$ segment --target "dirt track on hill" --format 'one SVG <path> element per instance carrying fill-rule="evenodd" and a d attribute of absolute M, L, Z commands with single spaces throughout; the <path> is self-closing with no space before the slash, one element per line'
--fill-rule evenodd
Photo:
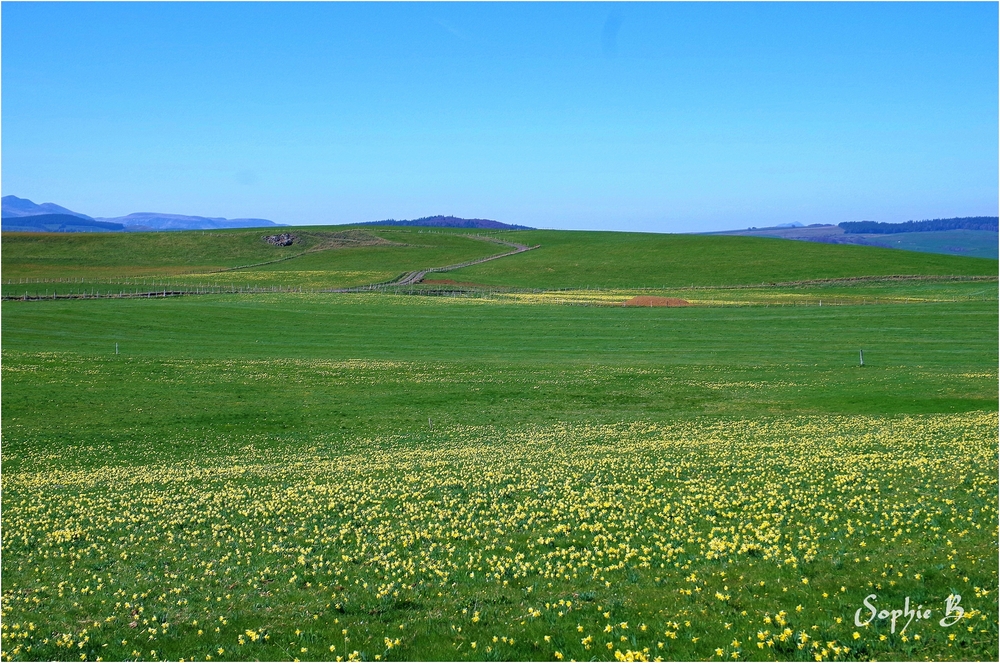
<path fill-rule="evenodd" d="M 414 285 L 422 282 L 427 274 L 450 271 L 525 252 L 539 247 L 539 245 L 528 246 L 485 236 L 469 235 L 468 238 L 505 245 L 514 249 L 504 253 L 446 266 L 436 267 L 409 272 L 392 281 L 349 288 L 331 290 L 331 292 L 358 292 L 393 287 Z"/>

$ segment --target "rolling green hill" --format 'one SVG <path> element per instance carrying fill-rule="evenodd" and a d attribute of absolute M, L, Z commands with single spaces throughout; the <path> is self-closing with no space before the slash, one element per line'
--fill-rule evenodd
<path fill-rule="evenodd" d="M 736 236 L 762 237 L 836 244 L 851 244 L 961 256 L 987 258 L 996 260 L 998 256 L 998 234 L 996 230 L 973 229 L 964 228 L 945 230 L 924 230 L 908 232 L 878 233 L 845 233 L 843 227 L 828 225 L 815 226 L 758 228 L 710 233 L 706 234 Z"/>
<path fill-rule="evenodd" d="M 558 231 L 526 231 L 504 234 L 505 238 L 526 244 L 540 244 L 540 249 L 509 258 L 450 272 L 449 279 L 487 284 L 542 288 L 602 287 L 607 288 L 674 287 L 689 285 L 732 285 L 880 275 L 997 275 L 998 263 L 994 260 L 905 252 L 871 247 L 806 243 L 754 237 Z"/>
<path fill-rule="evenodd" d="M 388 280 L 408 271 L 463 262 L 507 251 L 506 247 L 464 236 L 469 234 L 394 228 L 363 229 L 338 227 L 280 228 L 298 237 L 291 246 L 272 246 L 261 239 L 273 231 L 252 230 L 84 234 L 62 233 L 4 233 L 2 262 L 5 293 L 16 291 L 21 281 L 37 281 L 51 286 L 48 290 L 69 291 L 73 284 L 62 284 L 59 280 L 74 279 L 85 285 L 140 278 L 156 279 L 180 286 L 207 282 L 245 286 L 272 286 L 315 288 L 347 287 Z"/>
<path fill-rule="evenodd" d="M 128 276 L 144 274 L 170 274 L 196 270 L 209 271 L 281 258 L 297 254 L 317 243 L 311 238 L 299 245 L 278 247 L 267 244 L 261 239 L 267 232 L 235 230 L 231 231 L 214 231 L 86 234 L 78 233 L 3 233 L 3 262 L 4 281 L 14 278 L 57 278 L 61 276 Z"/>
<path fill-rule="evenodd" d="M 313 227 L 284 229 L 298 236 L 292 246 L 278 247 L 264 243 L 261 229 L 203 232 L 104 234 L 4 234 L 3 273 L 5 295 L 22 295 L 21 282 L 40 282 L 46 291 L 70 292 L 73 288 L 105 284 L 131 285 L 129 279 L 144 278 L 180 288 L 209 283 L 222 286 L 324 289 L 358 286 L 390 280 L 406 272 L 459 263 L 504 252 L 504 247 L 471 237 L 476 231 L 450 229 Z M 520 231 L 495 234 L 500 239 L 539 247 L 535 250 L 446 273 L 449 280 L 487 285 L 534 289 L 583 288 L 675 288 L 693 286 L 725 286 L 888 275 L 924 275 L 997 276 L 997 260 L 898 251 L 873 247 L 792 242 L 758 237 L 562 231 Z"/>
<path fill-rule="evenodd" d="M 898 249 L 974 257 L 997 259 L 998 251 L 998 235 L 997 231 L 957 229 L 958 230 L 914 232 L 885 235 L 866 235 L 870 239 Z"/>

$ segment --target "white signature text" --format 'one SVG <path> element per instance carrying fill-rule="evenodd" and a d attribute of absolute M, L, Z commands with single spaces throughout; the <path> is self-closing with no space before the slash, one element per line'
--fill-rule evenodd
<path fill-rule="evenodd" d="M 854 620 L 856 626 L 864 626 L 877 619 L 881 620 L 890 619 L 890 633 L 896 633 L 897 620 L 902 617 L 907 620 L 900 633 L 904 632 L 914 620 L 921 621 L 930 619 L 933 611 L 929 608 L 925 609 L 922 604 L 915 608 L 911 608 L 909 596 L 905 598 L 902 609 L 894 609 L 878 608 L 875 603 L 878 597 L 874 594 L 870 594 L 863 601 L 864 606 L 856 611 Z M 965 609 L 960 605 L 961 595 L 955 594 L 948 597 L 945 602 L 944 615 L 938 622 L 941 627 L 951 627 L 965 616 Z M 868 614 L 866 618 L 862 618 L 862 612 L 867 610 Z"/>

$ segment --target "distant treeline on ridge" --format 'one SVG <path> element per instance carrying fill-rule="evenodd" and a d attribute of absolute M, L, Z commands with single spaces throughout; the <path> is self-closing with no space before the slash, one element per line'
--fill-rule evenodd
<path fill-rule="evenodd" d="M 845 222 L 838 224 L 848 234 L 892 234 L 897 233 L 939 231 L 960 229 L 998 231 L 998 217 L 963 217 L 959 218 L 937 219 L 918 221 L 909 221 L 901 223 L 890 223 L 869 221 Z"/>

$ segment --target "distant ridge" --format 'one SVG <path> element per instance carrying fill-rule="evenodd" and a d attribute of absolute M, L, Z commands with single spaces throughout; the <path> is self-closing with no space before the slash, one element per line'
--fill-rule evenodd
<path fill-rule="evenodd" d="M 36 204 L 30 200 L 10 195 L 2 197 L 2 229 L 7 231 L 44 232 L 149 231 L 199 230 L 283 226 L 270 220 L 253 218 L 232 219 L 157 213 L 134 213 L 123 217 L 103 218 L 94 218 L 51 203 Z"/>
<path fill-rule="evenodd" d="M 237 219 L 229 219 L 217 217 L 206 217 L 156 213 L 134 213 L 123 217 L 105 218 L 98 218 L 99 221 L 122 224 L 126 230 L 135 231 L 190 230 L 198 230 L 277 226 L 282 225 L 268 220 L 251 218 Z"/>
<path fill-rule="evenodd" d="M 38 214 L 40 215 L 6 217 L 2 218 L 2 230 L 12 232 L 107 232 L 122 231 L 126 228 L 121 223 L 112 223 L 95 220 L 91 218 L 68 214 Z"/>
<path fill-rule="evenodd" d="M 717 235 L 738 235 L 837 244 L 853 244 L 934 253 L 986 258 L 996 260 L 998 253 L 998 217 L 959 217 L 948 219 L 938 219 L 900 223 L 877 223 L 873 221 L 843 222 L 838 225 L 816 224 L 791 228 L 787 227 L 752 228 L 711 233 Z"/>
<path fill-rule="evenodd" d="M 509 224 L 487 219 L 467 219 L 451 216 L 443 216 L 439 215 L 410 220 L 398 220 L 392 219 L 362 223 L 356 225 L 381 225 L 464 228 L 493 229 L 516 230 L 530 230 L 534 229 L 526 226 Z"/>
<path fill-rule="evenodd" d="M 868 221 L 852 222 L 843 222 L 837 225 L 849 234 L 889 234 L 915 232 L 927 232 L 964 229 L 973 230 L 998 231 L 998 217 L 956 217 L 956 218 L 910 221 L 899 223 L 892 223 Z"/>

